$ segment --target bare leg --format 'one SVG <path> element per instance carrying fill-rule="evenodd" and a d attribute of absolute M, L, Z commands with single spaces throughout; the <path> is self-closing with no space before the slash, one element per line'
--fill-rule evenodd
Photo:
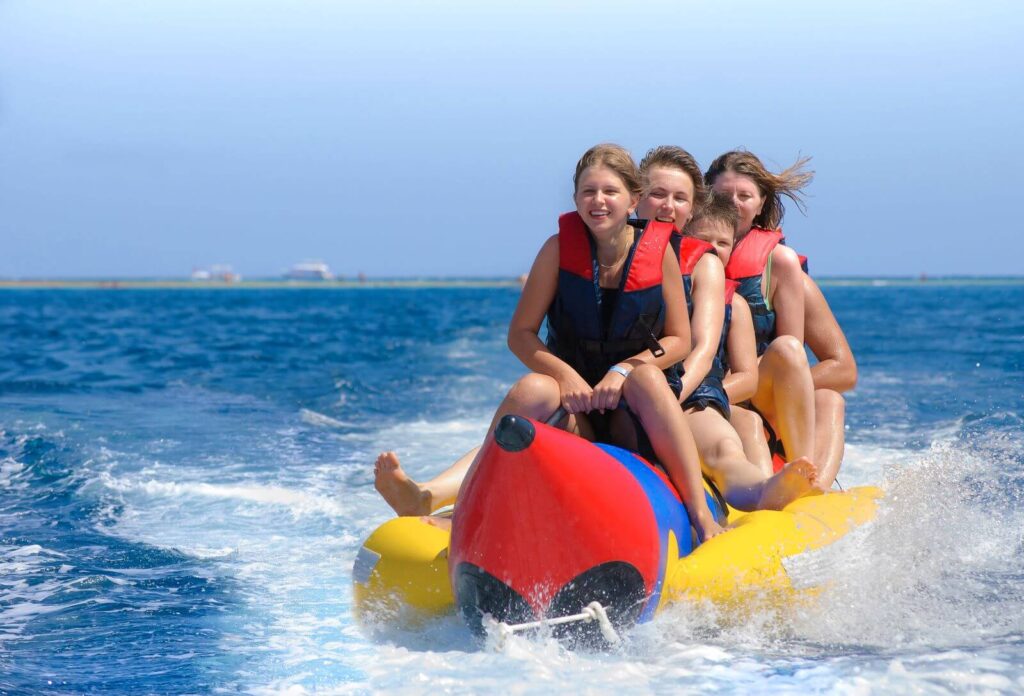
<path fill-rule="evenodd" d="M 817 389 L 815 393 L 815 449 L 814 460 L 820 468 L 816 485 L 821 491 L 828 491 L 834 482 L 843 458 L 845 447 L 845 398 L 837 392 L 829 389 Z"/>
<path fill-rule="evenodd" d="M 767 475 L 745 457 L 740 437 L 719 412 L 710 408 L 700 410 L 688 410 L 686 414 L 688 422 L 691 426 L 704 471 L 717 486 L 730 506 L 740 510 L 752 510 L 756 508 Z"/>
<path fill-rule="evenodd" d="M 756 412 L 731 404 L 730 411 L 730 423 L 737 433 L 742 443 L 743 453 L 749 461 L 755 464 L 765 477 L 770 477 L 774 473 L 772 457 L 764 432 L 763 420 Z"/>
<path fill-rule="evenodd" d="M 816 468 L 806 457 L 790 463 L 775 475 L 767 476 L 745 457 L 740 437 L 725 418 L 717 411 L 709 408 L 704 410 L 687 412 L 705 471 L 715 482 L 730 505 L 741 510 L 770 509 L 780 509 L 794 500 L 810 492 L 816 478 Z"/>
<path fill-rule="evenodd" d="M 407 475 L 401 467 L 398 456 L 393 452 L 386 452 L 379 455 L 375 465 L 375 488 L 398 515 L 406 516 L 425 515 L 441 507 L 453 503 L 465 474 L 480 448 L 476 447 L 465 454 L 450 467 L 433 479 L 424 483 L 417 483 Z"/>
<path fill-rule="evenodd" d="M 425 483 L 419 483 L 408 477 L 402 469 L 395 453 L 383 453 L 378 459 L 375 468 L 375 487 L 399 515 L 427 515 L 435 509 L 454 502 L 463 483 L 477 460 L 481 447 L 468 452 L 438 476 Z M 514 385 L 497 410 L 487 431 L 489 438 L 499 420 L 506 414 L 513 413 L 538 420 L 546 419 L 558 408 L 560 396 L 557 381 L 545 375 L 532 373 L 523 377 Z M 568 428 L 574 431 L 583 426 L 571 415 L 568 420 Z"/>
<path fill-rule="evenodd" d="M 771 344 L 760 360 L 757 391 L 751 401 L 769 422 L 775 424 L 786 451 L 787 458 L 813 457 L 814 453 L 814 387 L 808 361 L 803 346 L 792 336 L 784 335 L 776 338 Z"/>
<path fill-rule="evenodd" d="M 630 407 L 642 423 L 653 448 L 686 506 L 700 539 L 706 540 L 723 532 L 723 528 L 715 521 L 707 505 L 700 471 L 699 460 L 694 439 L 678 401 L 669 387 L 661 370 L 652 365 L 641 365 L 631 372 L 624 385 L 623 394 Z"/>

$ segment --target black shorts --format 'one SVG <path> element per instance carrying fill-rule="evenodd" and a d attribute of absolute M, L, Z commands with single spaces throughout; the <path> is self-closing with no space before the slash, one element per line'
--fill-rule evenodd
<path fill-rule="evenodd" d="M 757 414 L 761 417 L 766 438 L 770 453 L 774 456 L 781 457 L 783 461 L 787 461 L 784 445 L 779 437 L 767 419 L 750 401 L 740 404 L 741 406 Z"/>
<path fill-rule="evenodd" d="M 619 406 L 615 411 L 623 411 L 630 417 L 635 429 L 637 444 L 636 453 L 653 464 L 658 461 L 648 437 L 638 417 L 629 407 L 625 400 L 621 400 Z M 612 441 L 611 432 L 611 419 L 614 412 L 609 410 L 604 413 L 595 411 L 585 414 L 594 434 L 594 442 L 618 445 Z"/>

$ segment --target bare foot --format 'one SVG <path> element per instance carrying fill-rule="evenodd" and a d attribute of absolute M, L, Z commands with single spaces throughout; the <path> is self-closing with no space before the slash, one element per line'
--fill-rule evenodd
<path fill-rule="evenodd" d="M 699 518 L 693 521 L 700 543 L 703 543 L 716 536 L 727 531 L 718 523 L 710 513 L 704 518 Z"/>
<path fill-rule="evenodd" d="M 765 482 L 763 491 L 758 505 L 758 509 L 780 510 L 791 502 L 810 493 L 814 488 L 818 473 L 817 467 L 806 457 L 802 457 L 787 464 L 777 473 Z"/>
<path fill-rule="evenodd" d="M 374 469 L 376 489 L 399 516 L 405 516 L 426 515 L 430 513 L 431 496 L 429 492 L 421 489 L 417 483 L 408 477 L 402 469 L 397 455 L 390 451 L 379 455 L 376 461 Z"/>

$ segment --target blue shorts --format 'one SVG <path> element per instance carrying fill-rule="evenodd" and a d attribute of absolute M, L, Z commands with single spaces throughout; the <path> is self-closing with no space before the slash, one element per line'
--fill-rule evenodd
<path fill-rule="evenodd" d="M 730 417 L 730 407 L 727 396 L 719 380 L 705 379 L 683 403 L 683 409 L 702 410 L 709 407 L 715 408 L 727 421 Z"/>

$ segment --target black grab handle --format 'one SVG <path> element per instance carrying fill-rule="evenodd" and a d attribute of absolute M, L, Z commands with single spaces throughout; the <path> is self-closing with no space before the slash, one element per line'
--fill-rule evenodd
<path fill-rule="evenodd" d="M 545 421 L 545 425 L 554 426 L 565 417 L 567 413 L 564 407 L 559 406 L 553 414 Z"/>

